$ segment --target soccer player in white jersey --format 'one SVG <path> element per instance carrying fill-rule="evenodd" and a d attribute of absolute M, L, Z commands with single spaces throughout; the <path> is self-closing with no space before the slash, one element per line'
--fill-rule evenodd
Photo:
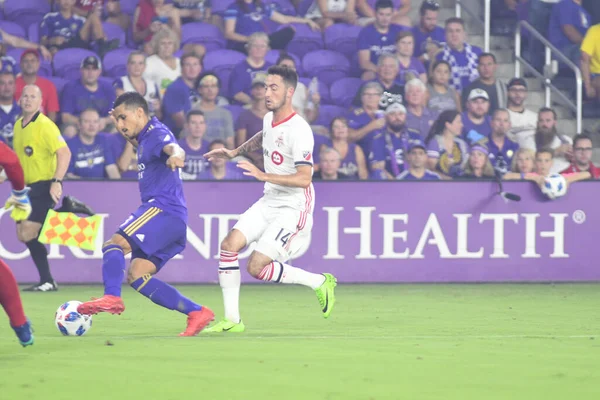
<path fill-rule="evenodd" d="M 332 274 L 315 274 L 285 263 L 309 243 L 312 225 L 315 195 L 312 183 L 314 137 L 309 124 L 292 109 L 292 100 L 298 80 L 296 71 L 283 66 L 272 66 L 268 70 L 265 86 L 265 100 L 268 111 L 263 120 L 263 130 L 234 150 L 222 148 L 211 151 L 205 155 L 208 159 L 223 158 L 229 159 L 263 149 L 265 173 L 248 161 L 240 161 L 237 166 L 245 170 L 244 174 L 265 182 L 264 195 L 246 211 L 221 243 L 219 267 L 219 282 L 223 292 L 225 313 L 224 319 L 203 332 L 243 332 L 245 327 L 240 317 L 239 306 L 240 276 L 238 253 L 245 247 L 254 242 L 258 243 L 247 261 L 247 271 L 254 277 L 264 281 L 308 286 L 315 290 L 325 319 L 329 317 L 335 302 L 334 291 L 336 280 Z"/>

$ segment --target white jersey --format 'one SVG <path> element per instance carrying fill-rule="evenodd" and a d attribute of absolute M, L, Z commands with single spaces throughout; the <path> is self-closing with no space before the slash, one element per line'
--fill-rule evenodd
<path fill-rule="evenodd" d="M 273 126 L 273 112 L 268 112 L 263 119 L 263 138 L 262 142 L 265 172 L 278 175 L 291 175 L 296 173 L 296 166 L 305 165 L 313 166 L 314 135 L 310 126 L 301 116 L 294 113 L 289 117 Z M 287 206 L 309 214 L 313 212 L 315 196 L 312 182 L 308 188 L 288 187 L 266 182 L 264 189 L 264 196 L 270 205 L 276 207 Z"/>
<path fill-rule="evenodd" d="M 512 127 L 507 134 L 508 138 L 516 142 L 522 147 L 524 141 L 530 136 L 534 136 L 537 125 L 538 114 L 528 109 L 524 109 L 524 112 L 516 112 L 508 109 L 508 111 Z"/>

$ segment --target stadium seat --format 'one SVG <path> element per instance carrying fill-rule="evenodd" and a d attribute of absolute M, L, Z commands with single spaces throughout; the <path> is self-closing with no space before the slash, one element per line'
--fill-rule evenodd
<path fill-rule="evenodd" d="M 337 80 L 348 76 L 350 71 L 350 63 L 342 53 L 329 50 L 318 50 L 307 53 L 303 58 L 303 69 L 306 75 L 311 76 L 317 76 L 322 81 L 329 85 Z"/>
<path fill-rule="evenodd" d="M 38 75 L 46 77 L 52 76 L 52 66 L 51 62 L 41 59 L 40 68 L 38 72 Z M 13 58 L 17 64 L 20 64 L 20 60 L 21 56 L 25 49 L 19 48 L 15 48 L 8 51 L 6 55 Z"/>
<path fill-rule="evenodd" d="M 39 23 L 33 22 L 35 23 L 30 24 L 27 30 L 29 41 L 36 43 L 40 43 L 39 30 L 40 26 Z"/>
<path fill-rule="evenodd" d="M 361 86 L 363 82 L 360 78 L 348 77 L 347 78 L 343 78 L 334 82 L 333 83 L 330 88 L 330 94 L 333 104 L 348 108 L 350 106 L 357 92 Z"/>
<path fill-rule="evenodd" d="M 358 26 L 339 23 L 341 24 L 335 24 L 327 28 L 324 32 L 324 40 L 326 49 L 337 51 L 349 57 L 357 53 L 357 39 L 362 27 Z"/>
<path fill-rule="evenodd" d="M 59 98 L 64 87 L 69 81 L 66 79 L 58 77 L 48 77 L 49 80 L 54 83 L 55 87 L 56 87 Z"/>
<path fill-rule="evenodd" d="M 280 13 L 285 15 L 296 16 L 297 14 L 296 10 L 293 4 L 288 0 L 272 0 L 271 3 L 275 5 L 275 9 Z"/>
<path fill-rule="evenodd" d="M 211 24 L 196 22 L 184 24 L 181 29 L 182 31 L 182 40 L 181 42 L 182 46 L 189 43 L 199 43 L 204 45 L 207 51 L 211 51 L 225 48 L 226 42 L 222 32 L 217 26 Z"/>
<path fill-rule="evenodd" d="M 290 42 L 286 48 L 293 49 L 294 54 L 300 57 L 304 57 L 304 55 L 310 52 L 324 48 L 323 38 L 322 37 L 321 32 L 311 30 L 306 24 L 292 24 L 296 31 L 295 35 L 291 42 Z"/>
<path fill-rule="evenodd" d="M 313 124 L 316 125 L 321 125 L 329 128 L 332 120 L 337 116 L 345 116 L 347 112 L 345 108 L 333 105 L 321 105 L 319 109 L 319 114 L 316 120 Z"/>
<path fill-rule="evenodd" d="M 350 76 L 353 77 L 361 77 L 362 71 L 359 64 L 358 56 L 358 52 L 350 57 L 349 56 L 350 66 Z"/>
<path fill-rule="evenodd" d="M 272 64 L 276 64 L 281 52 L 280 50 L 270 50 L 267 54 L 265 58 L 265 60 Z M 294 59 L 296 65 L 297 71 L 300 76 L 302 76 L 302 63 L 300 58 L 294 54 L 293 53 L 289 53 L 285 52 Z"/>
<path fill-rule="evenodd" d="M 123 76 L 127 74 L 127 59 L 132 50 L 125 48 L 122 48 L 111 51 L 104 56 L 103 61 L 103 75 L 108 77 L 117 78 Z"/>
<path fill-rule="evenodd" d="M 59 50 L 54 56 L 53 61 L 54 75 L 69 79 L 77 79 L 80 75 L 80 66 L 83 59 L 88 56 L 97 56 L 95 53 L 89 50 L 76 48 L 69 48 L 67 49 Z"/>
<path fill-rule="evenodd" d="M 212 14 L 223 15 L 225 11 L 231 4 L 235 2 L 234 0 L 228 0 L 230 1 L 225 0 L 222 0 L 218 1 L 213 1 L 211 10 Z"/>
<path fill-rule="evenodd" d="M 25 30 L 33 23 L 40 23 L 46 13 L 50 13 L 50 6 L 48 1 L 38 0 L 9 0 L 4 3 L 4 19 L 8 21 L 13 21 L 19 25 Z"/>
<path fill-rule="evenodd" d="M 225 94 L 229 93 L 228 88 L 229 79 L 232 69 L 239 63 L 243 61 L 246 57 L 243 53 L 232 50 L 223 49 L 212 51 L 207 53 L 204 59 L 204 70 L 214 72 L 219 78 L 221 82 L 221 86 L 220 93 Z"/>
<path fill-rule="evenodd" d="M 223 108 L 225 108 L 231 112 L 234 125 L 235 128 L 237 121 L 244 108 L 240 105 L 228 105 Z"/>
<path fill-rule="evenodd" d="M 126 46 L 126 35 L 122 28 L 115 24 L 107 22 L 103 22 L 102 24 L 104 32 L 108 40 L 119 39 L 119 45 L 123 47 Z"/>
<path fill-rule="evenodd" d="M 330 104 L 331 102 L 331 98 L 329 89 L 328 85 L 323 82 L 324 81 L 319 80 L 319 93 L 321 97 L 321 103 L 326 104 Z M 307 88 L 308 90 L 312 78 L 308 77 L 301 77 L 300 76 L 299 81 L 304 84 Z M 308 92 L 307 95 L 308 97 Z"/>
<path fill-rule="evenodd" d="M 12 35 L 26 39 L 27 39 L 27 37 L 25 29 L 20 25 L 14 22 L 8 21 L 0 21 L 0 29 L 11 35 Z"/>
<path fill-rule="evenodd" d="M 392 0 L 392 2 L 394 5 L 394 9 L 397 9 L 401 7 L 403 0 Z M 367 2 L 374 10 L 377 0 L 367 0 Z"/>

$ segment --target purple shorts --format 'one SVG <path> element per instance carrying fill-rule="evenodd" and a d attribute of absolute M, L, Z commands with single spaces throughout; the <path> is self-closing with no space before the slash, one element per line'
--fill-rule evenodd
<path fill-rule="evenodd" d="M 186 223 L 178 217 L 174 216 L 151 204 L 144 204 L 137 209 L 119 228 L 118 233 L 124 237 L 129 243 L 132 249 L 132 260 L 136 258 L 140 258 L 148 260 L 154 264 L 159 271 L 166 262 L 184 250 L 186 243 Z"/>

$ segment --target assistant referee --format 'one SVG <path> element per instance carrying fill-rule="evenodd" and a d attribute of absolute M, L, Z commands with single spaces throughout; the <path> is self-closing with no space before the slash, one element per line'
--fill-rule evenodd
<path fill-rule="evenodd" d="M 32 207 L 32 212 L 28 220 L 17 223 L 17 238 L 27 246 L 40 275 L 40 282 L 24 290 L 29 291 L 57 291 L 57 286 L 50 272 L 46 247 L 38 241 L 38 236 L 47 214 L 58 202 L 62 194 L 62 180 L 67 172 L 71 156 L 70 151 L 54 122 L 41 113 L 42 93 L 37 85 L 26 85 L 23 90 L 20 100 L 23 116 L 15 122 L 13 147 L 24 170 L 25 184 L 31 188 L 29 195 Z"/>

